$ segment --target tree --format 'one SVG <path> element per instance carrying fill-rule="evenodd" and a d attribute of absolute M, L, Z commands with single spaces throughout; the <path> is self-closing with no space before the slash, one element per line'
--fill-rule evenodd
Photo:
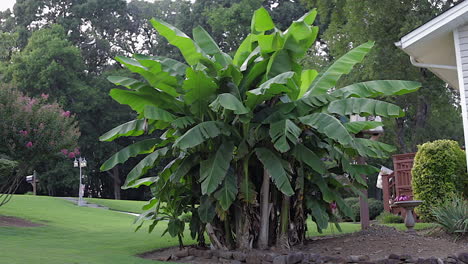
<path fill-rule="evenodd" d="M 0 143 L 0 153 L 2 153 L 18 163 L 18 170 L 13 178 L 0 186 L 0 199 L 6 202 L 9 194 L 13 193 L 23 177 L 42 162 L 58 157 L 62 157 L 65 150 L 72 159 L 77 152 L 76 148 L 78 138 L 80 134 L 74 116 L 71 116 L 69 111 L 64 111 L 57 103 L 47 103 L 48 95 L 44 94 L 41 98 L 33 98 L 25 96 L 17 90 L 7 86 L 0 86 L 0 132 L 2 139 Z"/>
<path fill-rule="evenodd" d="M 417 90 L 420 86 L 417 82 L 386 80 L 352 84 L 345 87 L 336 87 L 337 81 L 363 59 L 374 44 L 367 42 L 350 51 L 319 75 L 314 70 L 304 69 L 299 62 L 313 43 L 319 28 L 312 26 L 317 11 L 311 11 L 296 21 L 284 32 L 276 28 L 266 9 L 260 8 L 254 13 L 251 30 L 232 58 L 221 50 L 217 44 L 202 27 L 193 29 L 193 40 L 176 28 L 158 19 L 150 20 L 156 30 L 181 51 L 185 64 L 168 58 L 135 55 L 131 58 L 117 57 L 118 62 L 143 77 L 145 81 L 119 76 L 109 76 L 110 81 L 127 89 L 113 89 L 109 94 L 119 103 L 129 105 L 138 115 L 137 119 L 120 125 L 101 136 L 101 141 L 111 141 L 121 137 L 151 136 L 117 152 L 102 165 L 101 170 L 108 170 L 136 155 L 147 154 L 127 175 L 124 188 L 133 188 L 143 185 L 150 186 L 154 197 L 144 208 L 148 210 L 138 220 L 151 220 L 150 232 L 160 220 L 168 220 L 168 234 L 181 238 L 185 226 L 180 217 L 183 212 L 191 212 L 190 228 L 192 237 L 203 244 L 205 227 L 213 247 L 222 249 L 233 248 L 249 249 L 253 246 L 263 248 L 274 244 L 283 247 L 304 242 L 307 216 L 311 215 L 319 230 L 326 228 L 329 222 L 336 222 L 330 208 L 332 202 L 346 215 L 353 218 L 352 211 L 344 202 L 339 191 L 348 187 L 355 191 L 366 185 L 360 175 L 378 171 L 373 166 L 354 164 L 356 156 L 383 158 L 393 147 L 362 137 L 361 131 L 380 126 L 381 122 L 347 122 L 349 115 L 378 115 L 388 117 L 400 117 L 405 113 L 398 106 L 371 98 L 406 94 Z M 165 167 L 153 170 L 150 177 L 140 178 L 164 160 L 170 161 Z M 154 132 L 158 130 L 164 130 L 162 136 Z"/>
<path fill-rule="evenodd" d="M 400 153 L 415 152 L 418 145 L 428 141 L 447 138 L 456 140 L 463 144 L 463 133 L 458 91 L 452 89 L 426 69 L 417 68 L 411 65 L 408 56 L 393 44 L 405 34 L 423 24 L 438 14 L 451 7 L 456 1 L 426 1 L 422 0 L 400 1 L 395 0 L 381 1 L 356 1 L 340 0 L 336 1 L 314 0 L 304 0 L 305 3 L 318 5 L 320 24 L 324 23 L 322 35 L 323 51 L 328 58 L 327 64 L 331 63 L 352 48 L 369 40 L 375 40 L 375 47 L 364 60 L 362 66 L 340 81 L 340 86 L 360 81 L 391 78 L 417 80 L 422 83 L 422 89 L 415 93 L 402 97 L 388 98 L 405 110 L 408 115 L 390 120 L 384 120 L 387 132 L 384 137 L 384 142 L 396 145 Z"/>

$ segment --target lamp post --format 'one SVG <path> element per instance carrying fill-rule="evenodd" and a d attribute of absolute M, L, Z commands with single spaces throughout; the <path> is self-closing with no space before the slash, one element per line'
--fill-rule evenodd
<path fill-rule="evenodd" d="M 87 163 L 85 158 L 79 157 L 77 160 L 75 157 L 74 163 L 74 167 L 79 167 L 79 193 L 78 206 L 83 206 L 84 204 L 83 198 L 84 190 L 84 186 L 82 183 L 82 168 L 87 166 Z"/>

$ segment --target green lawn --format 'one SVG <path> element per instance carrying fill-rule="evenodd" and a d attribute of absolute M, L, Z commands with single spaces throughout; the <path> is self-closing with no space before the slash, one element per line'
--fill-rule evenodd
<path fill-rule="evenodd" d="M 152 234 L 148 234 L 145 229 L 134 233 L 135 226 L 131 224 L 136 217 L 113 211 L 82 207 L 78 207 L 70 202 L 57 198 L 36 196 L 14 196 L 11 202 L 0 208 L 0 215 L 6 215 L 24 218 L 45 225 L 41 227 L 24 228 L 0 227 L 0 263 L 45 263 L 49 264 L 80 263 L 111 263 L 115 264 L 152 263 L 156 262 L 139 258 L 132 255 L 158 248 L 172 246 L 177 244 L 177 240 L 167 236 L 160 238 L 165 223 L 161 223 L 155 229 Z M 190 243 L 188 231 L 185 242 Z"/>
<path fill-rule="evenodd" d="M 177 245 L 177 240 L 168 236 L 163 237 L 159 236 L 165 228 L 164 223 L 160 223 L 152 234 L 148 234 L 144 228 L 136 233 L 132 224 L 135 217 L 114 211 L 76 206 L 70 202 L 59 198 L 36 196 L 24 196 L 16 195 L 8 205 L 0 207 L 0 215 L 14 216 L 24 218 L 45 225 L 40 227 L 24 228 L 0 227 L 0 263 L 45 263 L 49 264 L 78 263 L 113 263 L 117 264 L 148 263 L 158 263 L 153 261 L 145 260 L 133 255 L 158 248 Z M 91 201 L 117 210 L 137 212 L 145 202 L 94 199 Z M 340 234 L 335 227 L 330 227 L 321 234 L 316 231 L 315 224 L 309 221 L 309 227 L 308 236 Z M 360 225 L 353 223 L 342 223 L 341 227 L 345 233 L 360 231 Z M 417 224 L 416 229 L 426 228 L 431 224 Z M 185 243 L 192 243 L 187 232 Z M 404 224 L 396 224 L 397 229 L 404 229 Z"/>
<path fill-rule="evenodd" d="M 87 202 L 96 204 L 110 208 L 112 210 L 113 210 L 136 213 L 141 213 L 143 212 L 142 207 L 148 202 L 144 201 L 140 201 L 122 200 L 105 199 L 91 198 L 84 198 Z"/>

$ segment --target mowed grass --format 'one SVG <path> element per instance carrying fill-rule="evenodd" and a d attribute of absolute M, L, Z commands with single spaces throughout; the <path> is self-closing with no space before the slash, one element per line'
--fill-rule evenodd
<path fill-rule="evenodd" d="M 163 237 L 160 236 L 165 228 L 165 222 L 160 222 L 151 235 L 147 233 L 147 225 L 137 232 L 133 232 L 136 226 L 132 224 L 135 217 L 111 210 L 107 210 L 83 207 L 79 207 L 68 201 L 59 198 L 36 196 L 26 196 L 16 195 L 8 205 L 0 207 L 0 215 L 14 216 L 30 220 L 45 225 L 40 227 L 0 227 L 0 263 L 45 263 L 49 264 L 102 263 L 128 264 L 137 263 L 161 263 L 156 261 L 144 260 L 134 255 L 155 249 L 177 245 L 177 240 L 167 235 Z M 137 212 L 145 202 L 108 200 L 104 199 L 94 199 L 89 202 L 97 203 L 115 210 Z M 309 220 L 307 236 L 342 234 L 332 225 L 321 234 L 317 232 L 315 224 Z M 360 231 L 360 223 L 341 223 L 342 233 L 348 233 Z M 190 239 L 187 227 L 184 243 L 189 244 L 194 242 Z M 432 224 L 421 224 L 417 223 L 416 229 L 429 228 Z M 404 224 L 393 224 L 398 229 L 405 230 Z"/>
<path fill-rule="evenodd" d="M 148 202 L 144 201 L 120 200 L 107 199 L 91 198 L 84 198 L 87 202 L 96 204 L 107 207 L 112 210 L 122 211 L 126 212 L 137 213 L 141 213 L 143 212 L 142 207 Z"/>
<path fill-rule="evenodd" d="M 168 236 L 160 237 L 165 227 L 165 223 L 159 223 L 152 234 L 148 234 L 146 226 L 134 233 L 135 225 L 131 225 L 136 217 L 115 211 L 83 207 L 79 207 L 68 201 L 59 198 L 35 196 L 17 196 L 13 197 L 11 202 L 0 208 L 0 215 L 15 216 L 30 220 L 45 225 L 40 227 L 0 227 L 0 263 L 45 263 L 49 264 L 80 263 L 112 263 L 116 264 L 147 263 L 158 263 L 158 262 L 142 259 L 133 255 L 155 249 L 177 245 L 177 240 Z M 185 235 L 185 243 L 192 243 L 188 230 Z"/>

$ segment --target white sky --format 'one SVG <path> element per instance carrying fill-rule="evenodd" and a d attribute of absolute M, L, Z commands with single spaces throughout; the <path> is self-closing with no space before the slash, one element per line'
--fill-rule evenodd
<path fill-rule="evenodd" d="M 3 11 L 9 8 L 12 9 L 16 0 L 0 0 L 0 11 Z M 157 1 L 155 0 L 148 0 L 151 1 Z M 130 2 L 130 0 L 127 0 L 127 2 Z"/>
<path fill-rule="evenodd" d="M 9 8 L 12 9 L 16 0 L 0 0 L 0 11 L 3 11 Z"/>

